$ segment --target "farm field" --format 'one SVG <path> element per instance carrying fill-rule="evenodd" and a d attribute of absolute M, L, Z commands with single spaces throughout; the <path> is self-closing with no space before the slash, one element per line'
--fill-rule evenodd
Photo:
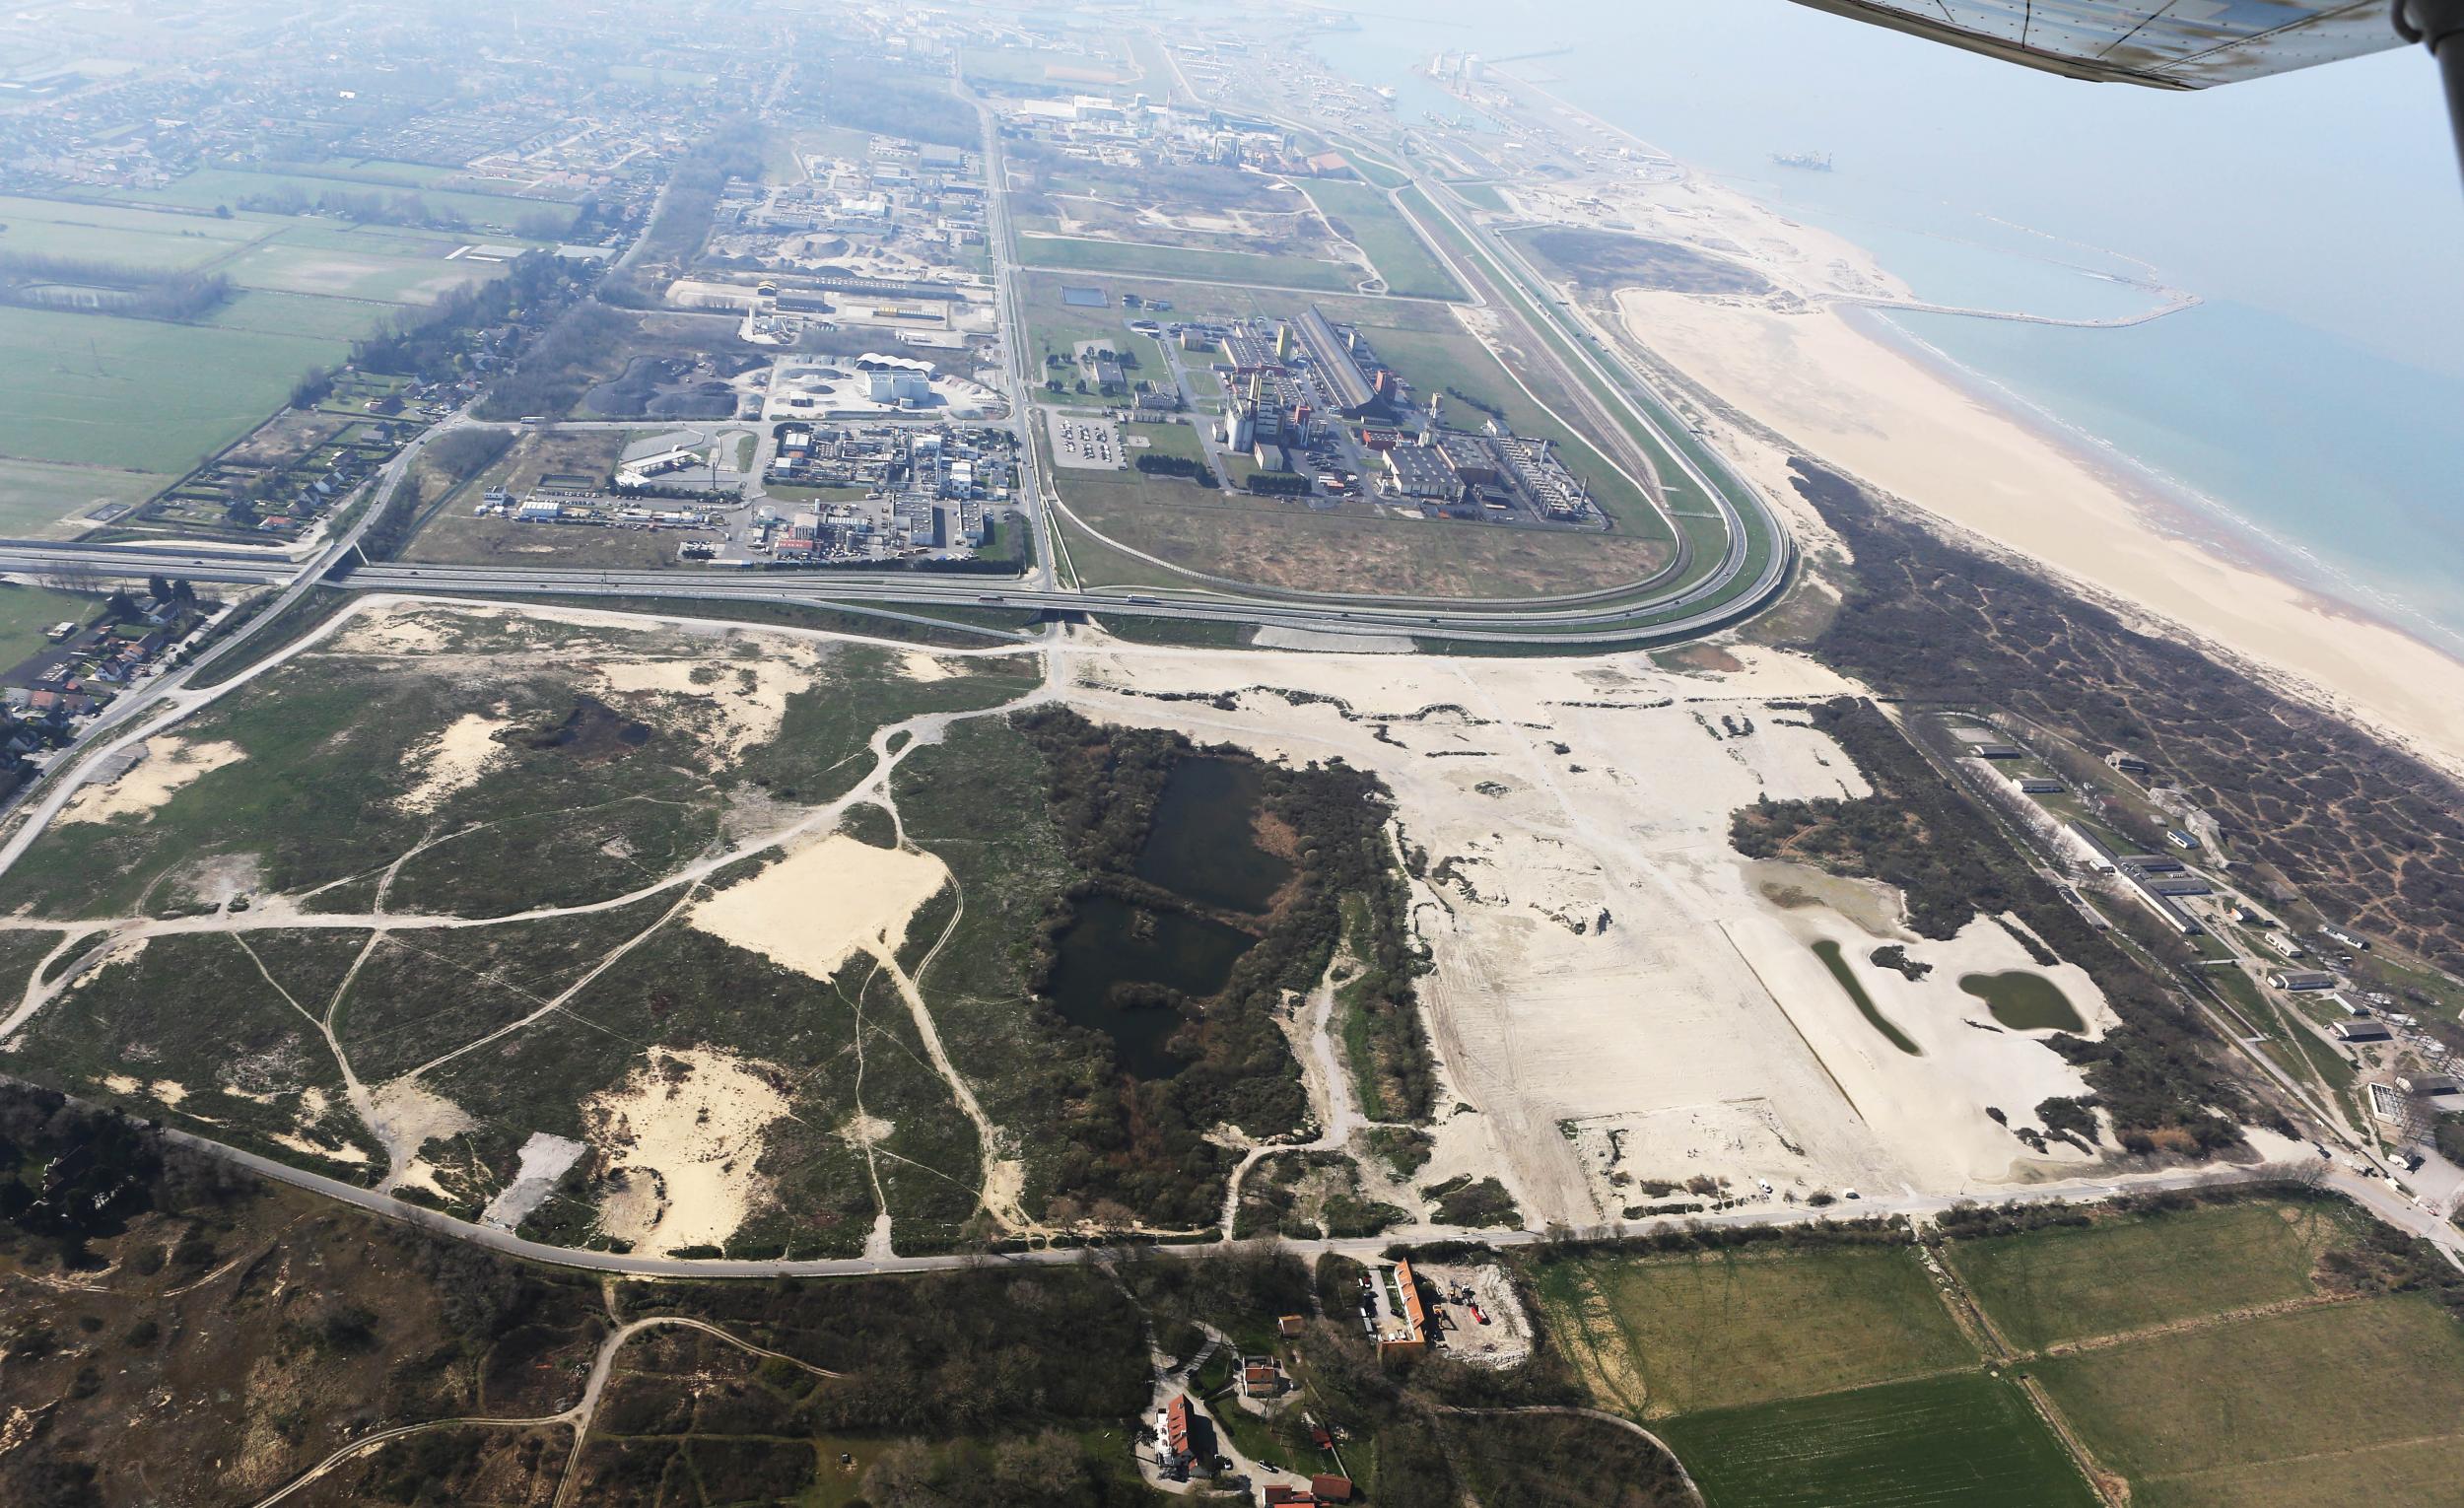
<path fill-rule="evenodd" d="M 2464 1326 L 2424 1297 L 2395 1293 L 2135 1338 L 2031 1364 L 2035 1376 L 2100 1465 L 2131 1479 L 2134 1502 L 2157 1505 L 2304 1503 L 2337 1500 L 2428 1507 L 2454 1501 L 2451 1468 L 2464 1428 Z M 2442 1454 L 2451 1471 L 2430 1481 L 2424 1453 Z M 2304 1492 L 2333 1481 L 2324 1499 Z"/>
<path fill-rule="evenodd" d="M 1898 1508 L 1902 1505 L 1959 1504 L 1995 1508 L 2091 1508 L 2099 1501 L 2016 1385 L 1975 1371 L 1695 1415 L 1670 1421 L 1660 1430 L 1695 1477 L 1710 1508 Z"/>
<path fill-rule="evenodd" d="M 0 533 L 19 538 L 70 537 L 81 531 L 67 520 L 82 517 L 99 506 L 141 503 L 162 489 L 170 479 L 162 475 L 96 466 L 81 466 L 0 456 Z"/>
<path fill-rule="evenodd" d="M 1306 182 L 1304 189 L 1333 223 L 1361 249 L 1387 280 L 1389 293 L 1401 297 L 1458 300 L 1465 296 L 1461 285 L 1380 188 L 1336 180 Z"/>
<path fill-rule="evenodd" d="M 1362 277 L 1357 268 L 1314 259 L 1236 252 L 1206 251 L 1142 243 L 1021 235 L 1017 240 L 1018 260 L 1026 266 L 1142 275 L 1168 280 L 1180 279 L 1333 292 L 1350 292 Z"/>
<path fill-rule="evenodd" d="M 347 353 L 347 342 L 335 339 L 9 308 L 0 309 L 0 361 L 22 377 L 22 400 L 0 419 L 0 455 L 68 464 L 104 463 L 156 474 L 168 481 L 252 427 L 284 403 L 294 379 L 308 367 L 337 364 Z"/>
<path fill-rule="evenodd" d="M 204 322 L 218 328 L 353 341 L 371 333 L 393 310 L 357 300 L 251 288 L 236 294 L 209 314 Z"/>
<path fill-rule="evenodd" d="M 15 196 L 0 196 L 0 253 L 90 259 L 156 270 L 191 271 L 279 231 L 280 223 L 248 218 L 223 219 L 103 204 L 79 203 Z"/>
<path fill-rule="evenodd" d="M 365 196 L 414 194 L 434 213 L 458 215 L 475 229 L 493 227 L 512 232 L 534 219 L 541 225 L 570 226 L 579 212 L 576 206 L 554 200 L 439 190 L 423 186 L 400 186 L 351 177 L 325 177 L 301 173 L 207 168 L 195 171 L 160 189 L 118 191 L 115 196 L 131 203 L 167 205 L 210 210 L 223 205 L 240 212 L 243 198 L 297 191 L 312 205 L 322 194 L 335 193 Z"/>
<path fill-rule="evenodd" d="M 1888 1245 L 1758 1250 L 1671 1257 L 1584 1256 L 1544 1264 L 1534 1276 L 1546 1322 L 1602 1406 L 1640 1417 L 1658 1417 L 1770 1402 L 1976 1366 L 1980 1355 L 1958 1329 L 1910 1246 Z"/>
<path fill-rule="evenodd" d="M 408 257 L 366 248 L 363 243 L 331 247 L 298 242 L 287 237 L 254 245 L 219 268 L 243 288 L 334 297 L 377 303 L 420 304 L 433 302 L 452 289 L 497 275 L 499 264 L 445 259 L 442 256 Z"/>
<path fill-rule="evenodd" d="M 2250 1200 L 2123 1217 L 2101 1217 L 2088 1227 L 2052 1227 L 2019 1234 L 1948 1242 L 1945 1257 L 2008 1342 L 2023 1351 L 2310 1296 L 2318 1291 L 2310 1275 L 2323 1250 L 2351 1233 L 2353 1214 L 2338 1204 Z"/>

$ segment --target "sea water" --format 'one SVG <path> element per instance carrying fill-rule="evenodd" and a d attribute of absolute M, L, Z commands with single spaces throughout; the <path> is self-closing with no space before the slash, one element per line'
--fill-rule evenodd
<path fill-rule="evenodd" d="M 2436 130 L 2434 101 L 2402 93 L 2413 59 L 2380 58 L 2189 98 L 2045 79 L 1767 0 L 1638 8 L 1595 0 L 1508 16 L 1476 0 L 1423 0 L 1414 19 L 1363 15 L 1360 30 L 1313 36 L 1310 47 L 1346 75 L 1425 96 L 1411 71 L 1439 49 L 1500 57 L 1572 48 L 1511 66 L 1564 100 L 1794 217 L 1863 245 L 1927 303 L 2103 320 L 2157 307 L 2150 282 L 2201 295 L 2202 306 L 2130 328 L 2082 329 L 1948 315 L 1890 314 L 1906 333 L 2038 416 L 2160 485 L 2201 522 L 2300 583 L 2390 619 L 2455 651 L 2464 642 L 2464 310 L 2442 294 L 2403 288 L 2459 242 L 2458 193 Z M 1829 151 L 1832 174 L 1775 168 L 1772 153 Z"/>

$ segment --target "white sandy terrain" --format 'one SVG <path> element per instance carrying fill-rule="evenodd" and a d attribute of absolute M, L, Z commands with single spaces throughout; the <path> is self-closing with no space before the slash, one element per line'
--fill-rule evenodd
<path fill-rule="evenodd" d="M 691 925 L 818 980 L 829 980 L 854 953 L 896 954 L 913 914 L 948 882 L 948 870 L 938 857 L 921 852 L 875 848 L 840 833 L 801 846 L 755 876 L 730 886 L 692 908 L 684 918 Z"/>
<path fill-rule="evenodd" d="M 1984 1003 L 1958 987 L 1962 975 L 2021 970 L 2056 982 L 2096 1037 L 2114 1018 L 2089 977 L 2074 964 L 2038 969 L 2018 941 L 1989 918 L 1977 917 L 1951 941 L 1926 941 L 1907 934 L 1877 936 L 1824 906 L 1731 920 L 1726 933 L 1867 1124 L 1897 1149 L 1917 1186 L 1933 1191 L 2062 1176 L 2061 1164 L 2087 1162 L 2088 1155 L 2057 1142 L 2040 1158 L 1985 1114 L 1987 1107 L 2003 1110 L 2012 1128 L 2038 1124 L 2033 1108 L 2046 1099 L 2089 1094 L 2081 1072 L 2031 1034 L 1997 1027 Z M 1867 1022 L 1811 945 L 1831 940 L 1882 1015 L 1922 1049 L 1918 1058 L 1904 1053 Z M 1877 942 L 1899 942 L 1913 959 L 1935 966 L 1921 983 L 1869 961 Z"/>
<path fill-rule="evenodd" d="M 2392 730 L 2453 767 L 2464 768 L 2464 664 L 2420 640 L 2265 573 L 2174 530 L 2172 514 L 2152 493 L 1953 381 L 1908 351 L 1869 336 L 1828 308 L 1781 312 L 1751 301 L 1628 291 L 1618 297 L 1628 334 L 1694 379 L 1827 463 L 1939 516 L 2302 683 L 2310 699 Z"/>
<path fill-rule="evenodd" d="M 583 1108 L 591 1141 L 611 1168 L 629 1170 L 618 1197 L 601 1202 L 601 1227 L 608 1235 L 632 1241 L 636 1250 L 662 1254 L 686 1247 L 723 1244 L 765 1195 L 767 1182 L 756 1170 L 768 1127 L 788 1112 L 783 1074 L 767 1065 L 709 1049 L 653 1049 L 621 1086 L 587 1100 Z M 655 1172 L 664 1199 L 653 1201 L 637 1197 L 644 1172 Z"/>
<path fill-rule="evenodd" d="M 588 1149 L 583 1143 L 541 1131 L 532 1133 L 520 1149 L 515 1177 L 493 1197 L 479 1217 L 479 1223 L 508 1231 L 515 1229 L 551 1193 L 556 1183 Z"/>
<path fill-rule="evenodd" d="M 929 652 L 914 651 L 901 653 L 899 657 L 900 668 L 909 679 L 925 683 L 945 680 L 957 673 L 946 660 Z"/>
<path fill-rule="evenodd" d="M 496 735 L 512 724 L 511 720 L 475 713 L 463 715 L 411 754 L 405 764 L 417 777 L 396 799 L 396 805 L 407 814 L 431 813 L 447 797 L 478 783 L 505 752 Z"/>
<path fill-rule="evenodd" d="M 1497 1173 L 1516 1196 L 1527 1224 L 1602 1225 L 1635 1201 L 1586 1150 L 1616 1131 L 1632 1177 L 1724 1176 L 1736 1192 L 1860 1188 L 1950 1193 L 1977 1183 L 2033 1180 L 2055 1166 L 1981 1115 L 1990 1103 L 2023 1126 L 2038 1099 L 2079 1091 L 2058 1057 L 2031 1040 L 1960 1025 L 1982 1005 L 1957 992 L 1955 971 L 2026 964 L 2008 934 L 1971 929 L 1955 944 L 1909 943 L 1942 969 L 1923 987 L 1879 992 L 1939 1054 L 1869 1062 L 1855 1035 L 1800 1029 L 1815 1012 L 1873 1034 L 1792 928 L 1825 925 L 1864 937 L 1840 907 L 1888 931 L 1898 911 L 1888 896 L 1814 874 L 1788 906 L 1765 892 L 1782 871 L 1743 859 L 1727 840 L 1731 812 L 1766 792 L 1775 798 L 1864 795 L 1854 763 L 1797 713 L 1765 704 L 1856 689 L 1811 660 L 1738 644 L 1734 673 L 1671 673 L 1644 656 L 1534 662 L 1116 650 L 1092 641 L 1059 654 L 1072 681 L 1065 698 L 1098 719 L 1164 726 L 1296 760 L 1340 757 L 1381 775 L 1396 792 L 1402 841 L 1428 854 L 1428 878 L 1414 886 L 1416 925 L 1435 961 L 1420 990 L 1444 1074 L 1433 1160 L 1413 1181 Z M 1774 936 L 1812 965 L 1823 994 L 1771 965 Z M 1134 693 L 1240 692 L 1235 713 Z M 1251 686 L 1284 687 L 1349 704 L 1293 703 Z M 2084 1010 L 2096 998 L 2062 980 Z"/>
<path fill-rule="evenodd" d="M 215 740 L 194 742 L 163 734 L 146 741 L 147 756 L 109 785 L 87 785 L 59 812 L 54 820 L 64 823 L 103 822 L 127 815 L 146 820 L 175 793 L 208 773 L 242 760 L 245 752 L 232 742 Z"/>
<path fill-rule="evenodd" d="M 368 1117 L 373 1131 L 389 1151 L 399 1172 L 390 1183 L 416 1185 L 444 1197 L 447 1192 L 438 1183 L 438 1168 L 419 1153 L 431 1141 L 448 1141 L 475 1128 L 476 1123 L 452 1102 L 408 1076 L 373 1086 L 369 1091 Z"/>

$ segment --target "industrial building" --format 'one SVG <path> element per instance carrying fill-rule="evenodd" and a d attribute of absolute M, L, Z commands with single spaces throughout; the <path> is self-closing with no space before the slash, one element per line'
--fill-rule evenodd
<path fill-rule="evenodd" d="M 1335 409 L 1347 418 L 1357 418 L 1387 406 L 1372 375 L 1364 372 L 1354 353 L 1357 335 L 1340 335 L 1314 304 L 1286 331 L 1295 332 L 1310 361 L 1310 372 L 1325 389 Z"/>
<path fill-rule="evenodd" d="M 1465 482 L 1447 462 L 1442 450 L 1427 446 L 1398 446 L 1383 454 L 1387 473 L 1382 484 L 1389 493 L 1407 499 L 1450 502 L 1461 497 L 1465 489 Z"/>
<path fill-rule="evenodd" d="M 853 368 L 863 384 L 867 400 L 876 403 L 916 404 L 930 401 L 931 383 L 935 369 L 931 363 L 914 358 L 867 352 L 856 359 Z"/>

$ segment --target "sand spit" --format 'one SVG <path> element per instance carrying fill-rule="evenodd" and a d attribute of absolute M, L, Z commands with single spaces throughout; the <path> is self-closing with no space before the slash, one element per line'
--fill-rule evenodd
<path fill-rule="evenodd" d="M 593 1097 L 582 1106 L 589 1137 L 610 1166 L 610 1188 L 600 1206 L 601 1229 L 609 1236 L 630 1241 L 636 1251 L 665 1254 L 686 1247 L 723 1245 L 765 1195 L 767 1183 L 756 1170 L 768 1126 L 787 1114 L 787 1097 L 774 1084 L 785 1076 L 766 1065 L 708 1049 L 652 1050 L 618 1088 Z"/>
<path fill-rule="evenodd" d="M 57 813 L 56 822 L 102 822 L 128 815 L 146 820 L 175 793 L 208 773 L 242 760 L 245 752 L 230 741 L 192 742 L 167 735 L 147 740 L 145 758 L 108 785 L 88 785 Z"/>
<path fill-rule="evenodd" d="M 905 939 L 912 915 L 947 883 L 949 873 L 939 858 L 927 854 L 875 848 L 840 833 L 800 848 L 753 877 L 726 888 L 686 913 L 691 925 L 815 979 L 829 979 L 856 951 L 893 956 Z"/>
<path fill-rule="evenodd" d="M 396 798 L 396 807 L 408 814 L 432 813 L 447 797 L 478 783 L 505 750 L 496 737 L 511 721 L 473 713 L 462 716 L 404 760 L 406 773 L 416 772 L 415 782 Z"/>

